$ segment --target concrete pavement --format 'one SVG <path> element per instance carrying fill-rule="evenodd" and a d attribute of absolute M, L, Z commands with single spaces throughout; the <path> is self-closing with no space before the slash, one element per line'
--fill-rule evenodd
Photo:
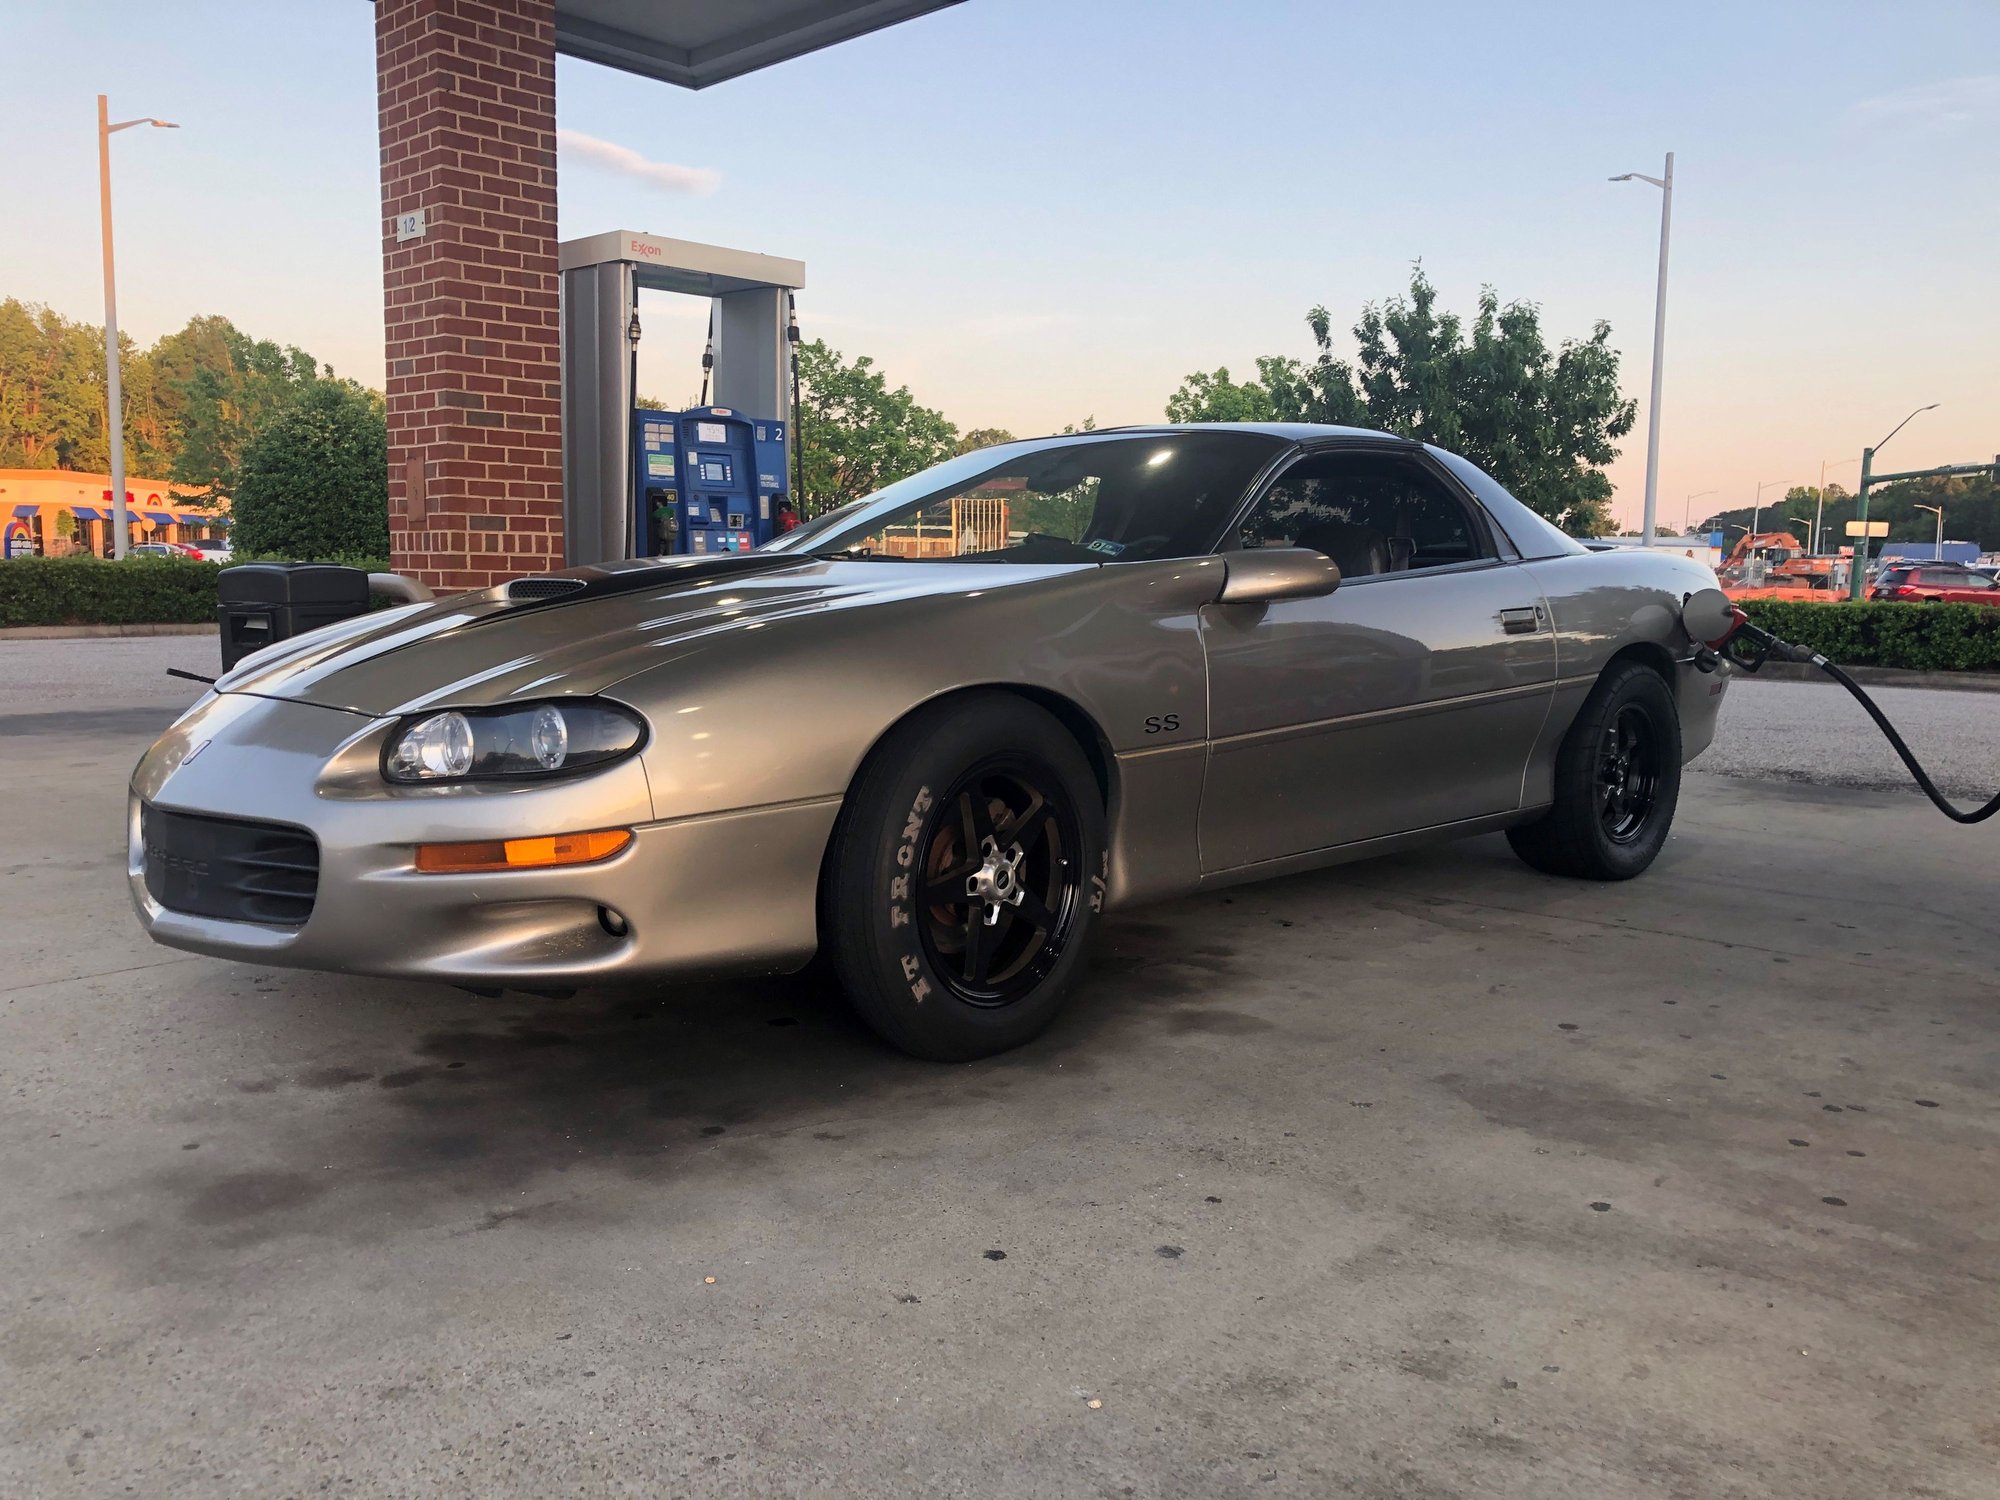
<path fill-rule="evenodd" d="M 1803 682 L 1742 680 L 1733 682 L 1725 708 L 1724 733 L 1698 764 L 1704 772 L 1747 778 L 1795 781 L 1822 786 L 1907 791 L 1912 785 L 1906 769 L 1857 702 L 1830 678 Z M 1986 800 L 2000 787 L 2000 694 L 1863 686 L 1898 729 L 1940 789 L 1967 802 Z"/>
<path fill-rule="evenodd" d="M 147 946 L 125 909 L 120 812 L 130 762 L 193 686 L 150 676 L 160 657 L 211 671 L 206 652 L 172 640 L 56 643 L 73 667 L 0 648 L 7 820 L 0 963 L 0 1492 L 12 1494 L 692 1494 L 1616 1496 L 1991 1496 L 2000 1440 L 1988 1393 L 2000 1319 L 1990 1279 L 2000 1222 L 1995 828 L 1957 829 L 1910 795 L 1691 775 L 1677 837 L 1646 879 L 1598 888 L 1533 875 L 1496 838 L 1151 908 L 1111 921 L 1088 991 L 1047 1038 L 1005 1059 L 946 1069 L 890 1055 L 806 982 L 543 1001 L 229 965 Z M 1760 683 L 1733 692 L 1716 763 L 1770 769 L 1738 736 L 1783 703 Z"/>

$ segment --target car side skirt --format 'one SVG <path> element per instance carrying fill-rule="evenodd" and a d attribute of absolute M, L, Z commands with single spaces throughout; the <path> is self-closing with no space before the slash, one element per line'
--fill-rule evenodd
<path fill-rule="evenodd" d="M 1334 866 L 1497 831 L 1534 820 L 1547 810 L 1547 804 L 1324 848 L 1282 858 L 1212 872 L 1202 877 L 1194 888 L 1204 891 L 1274 878 Z"/>

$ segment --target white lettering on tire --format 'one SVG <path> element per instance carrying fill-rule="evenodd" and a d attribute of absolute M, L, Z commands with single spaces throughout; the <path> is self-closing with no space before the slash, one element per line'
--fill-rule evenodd
<path fill-rule="evenodd" d="M 927 785 L 919 789 L 906 820 L 895 856 L 896 865 L 905 872 L 913 868 L 925 816 L 935 804 Z M 907 872 L 892 877 L 889 886 L 888 922 L 891 928 L 909 928 L 913 917 L 909 906 L 911 879 Z M 922 971 L 921 960 L 915 951 L 902 955 L 900 962 L 904 978 L 915 1001 L 920 1004 L 932 990 Z"/>

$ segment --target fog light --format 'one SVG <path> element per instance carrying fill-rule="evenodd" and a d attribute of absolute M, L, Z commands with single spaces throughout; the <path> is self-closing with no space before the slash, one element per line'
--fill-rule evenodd
<path fill-rule="evenodd" d="M 466 873 L 528 868 L 548 868 L 597 862 L 617 854 L 629 845 L 633 836 L 630 829 L 592 831 L 536 838 L 442 844 L 427 844 L 416 846 L 416 869 L 426 873 Z"/>

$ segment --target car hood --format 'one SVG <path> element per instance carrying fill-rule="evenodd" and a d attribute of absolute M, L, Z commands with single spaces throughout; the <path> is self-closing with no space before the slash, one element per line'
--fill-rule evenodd
<path fill-rule="evenodd" d="M 482 706 L 533 697 L 581 696 L 603 692 L 625 677 L 700 652 L 722 637 L 809 615 L 833 625 L 853 610 L 928 596 L 964 596 L 1023 586 L 1081 570 L 1079 565 L 1042 566 L 881 560 L 824 560 L 801 555 L 752 553 L 732 557 L 651 559 L 579 569 L 363 616 L 264 649 L 216 682 L 216 690 L 293 700 L 380 718 L 449 705 Z"/>

